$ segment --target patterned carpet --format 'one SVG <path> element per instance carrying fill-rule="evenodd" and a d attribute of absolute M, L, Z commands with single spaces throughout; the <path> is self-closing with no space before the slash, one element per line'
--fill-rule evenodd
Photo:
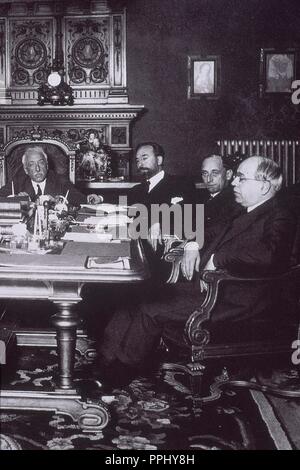
<path fill-rule="evenodd" d="M 139 377 L 123 388 L 102 392 L 94 400 L 100 400 L 106 404 L 110 414 L 109 424 L 99 433 L 83 433 L 77 424 L 69 417 L 45 412 L 25 412 L 2 410 L 0 417 L 1 433 L 0 450 L 7 450 L 40 450 L 70 450 L 74 449 L 95 450 L 141 449 L 150 450 L 256 449 L 297 448 L 297 439 L 292 440 L 286 427 L 277 418 L 272 403 L 262 393 L 245 390 L 235 391 L 229 390 L 219 400 L 205 405 L 201 411 L 193 409 L 193 403 L 184 387 L 174 386 L 172 374 L 168 373 L 163 377 L 159 374 L 147 378 Z M 7 376 L 7 371 L 2 369 L 2 383 L 6 382 L 15 387 L 26 388 L 34 387 L 39 391 L 43 387 L 52 385 L 52 374 L 56 372 L 56 352 L 52 350 L 38 350 L 24 347 L 17 365 L 17 373 L 12 379 Z M 77 357 L 76 366 L 76 377 L 87 376 L 90 366 L 84 359 Z M 294 407 L 294 416 L 296 405 L 290 400 L 280 400 L 290 404 Z"/>

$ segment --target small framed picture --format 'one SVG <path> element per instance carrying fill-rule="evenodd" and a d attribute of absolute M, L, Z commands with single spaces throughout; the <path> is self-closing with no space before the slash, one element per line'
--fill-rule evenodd
<path fill-rule="evenodd" d="M 296 49 L 288 49 L 279 51 L 274 49 L 261 49 L 260 56 L 260 96 L 275 94 L 290 94 L 292 91 L 291 85 L 296 78 Z"/>
<path fill-rule="evenodd" d="M 219 56 L 208 56 L 204 57 L 196 56 L 188 56 L 188 99 L 206 98 L 215 99 L 219 97 L 220 87 L 220 60 Z"/>

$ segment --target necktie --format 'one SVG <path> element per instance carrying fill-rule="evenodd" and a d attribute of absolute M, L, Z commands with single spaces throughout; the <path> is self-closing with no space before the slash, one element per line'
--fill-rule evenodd
<path fill-rule="evenodd" d="M 143 182 L 142 185 L 142 191 L 144 194 L 148 194 L 149 192 L 150 185 L 150 181 L 148 180 L 147 180 Z"/>
<path fill-rule="evenodd" d="M 42 191 L 40 186 L 41 185 L 37 184 L 37 191 L 36 196 L 38 197 L 42 195 Z"/>

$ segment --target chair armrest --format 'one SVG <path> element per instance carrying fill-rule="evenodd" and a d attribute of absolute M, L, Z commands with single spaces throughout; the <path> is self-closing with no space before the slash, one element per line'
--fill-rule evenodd
<path fill-rule="evenodd" d="M 195 346 L 200 349 L 210 342 L 210 333 L 208 329 L 203 327 L 203 324 L 211 319 L 212 313 L 218 299 L 219 287 L 222 282 L 257 282 L 272 282 L 280 280 L 284 281 L 295 280 L 300 283 L 300 265 L 297 265 L 285 273 L 280 275 L 273 276 L 251 277 L 245 277 L 232 275 L 224 270 L 209 271 L 205 271 L 201 274 L 201 278 L 207 283 L 207 292 L 204 300 L 197 310 L 192 313 L 186 322 L 184 334 L 185 340 L 190 346 Z"/>
<path fill-rule="evenodd" d="M 182 261 L 184 249 L 186 242 L 176 239 L 174 239 L 169 241 L 168 249 L 165 253 L 163 257 L 165 261 L 172 264 L 172 268 L 169 277 L 166 282 L 172 284 L 177 282 L 180 274 L 180 268 Z"/>

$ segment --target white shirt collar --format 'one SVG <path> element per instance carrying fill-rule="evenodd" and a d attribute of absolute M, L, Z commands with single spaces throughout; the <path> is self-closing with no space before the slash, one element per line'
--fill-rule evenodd
<path fill-rule="evenodd" d="M 162 170 L 150 178 L 148 180 L 150 184 L 149 187 L 149 192 L 164 178 L 165 174 L 164 170 Z"/>
<path fill-rule="evenodd" d="M 263 204 L 263 203 L 267 201 L 262 201 L 252 206 L 249 206 L 247 209 L 247 211 L 248 213 L 252 211 L 256 208 Z"/>
<path fill-rule="evenodd" d="M 220 191 L 215 193 L 210 193 L 210 197 L 213 198 L 215 198 L 219 193 L 220 195 Z"/>
<path fill-rule="evenodd" d="M 32 179 L 31 182 L 34 189 L 36 195 L 38 192 L 38 185 L 40 186 L 42 193 L 42 195 L 44 195 L 46 182 L 46 179 L 40 183 L 34 182 Z"/>

